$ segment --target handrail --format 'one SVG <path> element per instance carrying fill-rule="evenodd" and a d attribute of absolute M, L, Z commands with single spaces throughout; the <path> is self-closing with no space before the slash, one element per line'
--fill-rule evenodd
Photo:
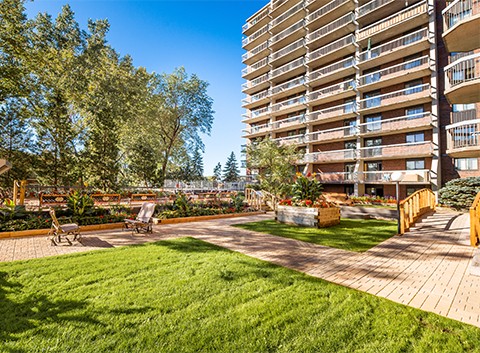
<path fill-rule="evenodd" d="M 249 188 L 245 188 L 245 199 L 249 206 L 261 211 L 263 205 L 267 205 L 274 210 L 276 210 L 279 202 L 279 198 L 272 194 L 263 190 L 259 191 Z"/>
<path fill-rule="evenodd" d="M 472 246 L 477 247 L 480 245 L 480 192 L 478 192 L 470 209 L 470 242 Z"/>
<path fill-rule="evenodd" d="M 436 200 L 434 192 L 429 189 L 425 188 L 415 192 L 399 203 L 400 219 L 399 218 L 400 226 L 400 234 L 404 234 L 417 219 L 424 214 L 430 211 L 434 211 L 436 206 Z"/>

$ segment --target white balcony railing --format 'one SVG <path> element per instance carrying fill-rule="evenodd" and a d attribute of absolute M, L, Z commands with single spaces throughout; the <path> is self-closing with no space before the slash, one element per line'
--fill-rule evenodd
<path fill-rule="evenodd" d="M 305 96 L 299 96 L 301 97 L 297 97 L 272 105 L 272 112 L 276 112 L 287 108 L 293 106 L 300 105 L 306 103 L 306 99 Z"/>
<path fill-rule="evenodd" d="M 369 171 L 359 172 L 356 178 L 359 182 L 370 183 L 394 183 L 391 177 L 393 173 L 403 173 L 402 183 L 430 183 L 430 170 L 422 169 L 419 170 L 406 170 L 384 171 Z"/>
<path fill-rule="evenodd" d="M 319 39 L 320 38 L 328 34 L 333 32 L 346 25 L 354 22 L 355 17 L 354 13 L 349 13 L 344 16 L 318 29 L 311 33 L 308 37 L 308 41 L 309 43 Z"/>
<path fill-rule="evenodd" d="M 276 60 L 282 57 L 291 53 L 297 49 L 304 46 L 306 44 L 305 43 L 304 39 L 300 39 L 293 43 L 292 43 L 278 51 L 274 52 L 270 57 L 271 61 Z"/>
<path fill-rule="evenodd" d="M 272 94 L 274 95 L 279 93 L 293 88 L 304 84 L 305 82 L 305 78 L 306 77 L 303 76 L 296 78 L 281 84 L 273 87 L 272 90 Z"/>
<path fill-rule="evenodd" d="M 270 129 L 270 124 L 266 123 L 268 124 L 264 124 L 252 126 L 251 127 L 244 130 L 243 130 L 246 134 L 250 135 L 255 134 L 266 132 L 268 132 Z"/>
<path fill-rule="evenodd" d="M 242 102 L 245 106 L 245 104 L 250 104 L 260 100 L 266 98 L 270 95 L 270 91 L 268 89 L 263 91 L 262 91 L 253 95 L 249 96 L 242 100 Z"/>
<path fill-rule="evenodd" d="M 478 53 L 463 57 L 449 65 L 445 67 L 445 90 L 447 91 L 453 88 L 458 85 L 471 81 L 480 79 L 480 53 Z"/>
<path fill-rule="evenodd" d="M 341 48 L 352 44 L 355 43 L 355 36 L 354 34 L 350 34 L 325 46 L 322 47 L 310 53 L 308 58 L 310 62 L 311 61 L 315 60 L 323 56 L 332 52 L 334 52 Z"/>
<path fill-rule="evenodd" d="M 272 78 L 278 77 L 279 76 L 287 72 L 303 66 L 305 62 L 305 58 L 301 57 L 276 69 L 271 72 Z"/>
<path fill-rule="evenodd" d="M 310 14 L 307 19 L 309 23 L 323 16 L 327 13 L 340 6 L 350 1 L 351 0 L 333 0 L 324 6 Z"/>
<path fill-rule="evenodd" d="M 397 0 L 373 0 L 358 8 L 358 16 L 359 18 L 364 16 L 373 11 L 383 6 L 393 2 Z"/>
<path fill-rule="evenodd" d="M 423 126 L 427 126 L 432 124 L 432 117 L 430 111 L 421 113 L 404 116 L 383 120 L 374 121 L 365 123 L 359 124 L 359 132 L 362 134 L 379 133 L 391 131 L 396 131 L 401 130 L 407 128 L 414 128 Z"/>
<path fill-rule="evenodd" d="M 317 100 L 326 96 L 328 96 L 341 93 L 349 90 L 353 90 L 356 86 L 355 80 L 349 80 L 326 87 L 315 91 L 309 94 L 309 102 Z"/>
<path fill-rule="evenodd" d="M 384 54 L 387 54 L 393 51 L 413 44 L 419 42 L 428 38 L 428 30 L 429 29 L 425 28 L 409 34 L 373 48 L 370 50 L 365 51 L 360 54 L 359 61 L 362 62 L 378 57 Z"/>
<path fill-rule="evenodd" d="M 442 12 L 443 19 L 444 23 L 444 29 L 445 31 L 451 28 L 461 21 L 468 18 L 480 13 L 480 2 L 477 0 L 455 0 L 448 5 Z"/>
<path fill-rule="evenodd" d="M 276 43 L 281 40 L 287 37 L 291 34 L 293 33 L 304 26 L 304 21 L 303 19 L 284 30 L 278 34 L 272 37 L 271 36 L 270 43 L 272 44 Z"/>
<path fill-rule="evenodd" d="M 350 57 L 327 66 L 321 68 L 310 73 L 309 78 L 310 81 L 313 81 L 323 76 L 326 76 L 337 71 L 338 71 L 354 66 L 355 62 L 355 58 L 354 57 Z"/>
<path fill-rule="evenodd" d="M 300 135 L 296 135 L 278 138 L 273 139 L 273 141 L 275 141 L 279 143 L 280 145 L 289 144 L 301 144 L 305 143 L 305 135 L 303 134 L 298 134 Z"/>
<path fill-rule="evenodd" d="M 271 124 L 273 129 L 281 129 L 301 124 L 305 123 L 306 119 L 306 115 L 305 114 L 301 114 L 296 116 L 276 121 Z"/>
<path fill-rule="evenodd" d="M 344 150 L 339 150 L 325 151 L 309 153 L 305 155 L 307 162 L 314 163 L 321 163 L 338 162 L 348 160 L 355 160 L 357 157 L 357 153 L 355 149 L 342 149 Z"/>
<path fill-rule="evenodd" d="M 324 130 L 316 131 L 307 134 L 307 138 L 308 142 L 318 142 L 344 138 L 347 137 L 356 136 L 358 129 L 354 126 L 348 126 L 346 127 L 342 127 Z"/>
<path fill-rule="evenodd" d="M 379 81 L 388 79 L 390 77 L 397 77 L 416 68 L 423 66 L 429 65 L 429 56 L 427 55 L 417 59 L 415 59 L 377 71 L 361 76 L 360 75 L 359 82 L 360 86 L 368 85 Z"/>
<path fill-rule="evenodd" d="M 476 120 L 464 121 L 460 122 L 446 126 L 447 136 L 447 148 L 448 152 L 453 152 L 460 149 L 467 149 L 476 148 L 480 149 L 480 119 L 474 119 Z"/>
<path fill-rule="evenodd" d="M 303 8 L 303 2 L 304 1 L 300 2 L 296 5 L 284 13 L 280 16 L 274 19 L 271 23 L 272 27 L 274 27 L 278 25 L 290 17 Z"/>
<path fill-rule="evenodd" d="M 246 31 L 265 18 L 269 15 L 269 9 L 267 8 L 251 20 L 245 24 L 243 25 L 242 30 L 244 32 Z"/>
<path fill-rule="evenodd" d="M 360 148 L 360 158 L 399 158 L 410 157 L 429 156 L 433 154 L 433 145 L 431 141 L 423 141 L 421 142 L 416 142 L 400 144 L 366 147 Z"/>
<path fill-rule="evenodd" d="M 338 117 L 356 112 L 356 102 L 350 102 L 344 104 L 332 107 L 327 108 L 320 110 L 311 112 L 308 117 L 308 121 L 313 121 L 331 118 L 334 117 Z"/>
<path fill-rule="evenodd" d="M 270 113 L 270 107 L 265 107 L 254 110 L 251 110 L 251 112 L 249 118 L 257 118 L 261 116 L 266 115 L 269 113 Z"/>
<path fill-rule="evenodd" d="M 247 38 L 243 39 L 242 44 L 244 46 L 249 45 L 247 44 L 251 43 L 264 34 L 266 34 L 268 31 L 268 25 L 263 26 L 265 27 L 260 28 L 260 29 L 249 36 Z"/>
<path fill-rule="evenodd" d="M 359 101 L 360 109 L 366 109 L 393 104 L 400 103 L 406 100 L 411 100 L 419 96 L 423 97 L 426 93 L 430 91 L 430 84 L 427 83 L 411 87 L 385 94 L 367 98 Z"/>
<path fill-rule="evenodd" d="M 247 52 L 242 55 L 242 60 L 244 61 L 248 59 L 253 57 L 262 51 L 266 50 L 269 46 L 268 41 L 266 41 L 254 48 L 250 51 Z"/>
<path fill-rule="evenodd" d="M 248 74 L 252 73 L 261 68 L 266 66 L 268 63 L 268 57 L 266 57 L 255 63 L 249 66 L 248 66 L 242 70 L 242 75 L 244 76 Z"/>

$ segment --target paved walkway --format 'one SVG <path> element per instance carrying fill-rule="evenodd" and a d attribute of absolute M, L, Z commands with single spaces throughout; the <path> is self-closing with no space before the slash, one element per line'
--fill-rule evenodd
<path fill-rule="evenodd" d="M 142 243 L 187 236 L 191 236 L 253 257 L 291 268 L 328 281 L 386 298 L 393 301 L 435 313 L 480 327 L 480 277 L 469 274 L 468 267 L 471 262 L 474 249 L 468 246 L 468 215 L 460 215 L 449 212 L 439 212 L 420 223 L 417 229 L 401 237 L 393 237 L 364 253 L 354 253 L 275 236 L 243 230 L 228 226 L 232 224 L 273 218 L 273 214 L 182 224 L 160 225 L 154 227 L 154 235 L 139 236 L 119 230 L 90 233 L 86 234 L 81 244 L 54 247 L 43 237 L 36 237 L 0 240 L 0 261 L 12 261 Z"/>

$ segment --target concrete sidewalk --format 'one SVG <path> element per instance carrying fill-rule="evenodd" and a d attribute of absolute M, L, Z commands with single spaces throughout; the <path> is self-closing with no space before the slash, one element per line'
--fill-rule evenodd
<path fill-rule="evenodd" d="M 81 245 L 52 247 L 45 237 L 36 237 L 0 240 L 0 261 L 11 261 L 136 244 L 189 236 L 236 251 L 260 259 L 297 270 L 328 281 L 386 298 L 396 302 L 425 310 L 480 327 L 480 277 L 469 274 L 468 267 L 472 260 L 474 249 L 468 246 L 468 216 L 444 211 L 426 219 L 414 230 L 401 237 L 393 237 L 364 253 L 356 253 L 250 231 L 232 227 L 229 225 L 273 218 L 273 214 L 261 215 L 201 222 L 154 226 L 154 234 L 137 236 L 120 230 L 99 232 L 85 234 Z"/>

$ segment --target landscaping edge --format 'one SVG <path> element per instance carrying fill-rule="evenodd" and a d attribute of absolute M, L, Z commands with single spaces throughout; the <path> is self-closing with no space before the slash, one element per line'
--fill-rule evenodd
<path fill-rule="evenodd" d="M 168 224 L 183 223 L 228 218 L 240 217 L 252 215 L 264 214 L 264 211 L 259 211 L 257 212 L 251 212 L 231 214 L 227 214 L 203 216 L 186 217 L 166 219 L 162 219 L 154 218 L 154 224 Z M 47 235 L 51 228 L 46 228 L 44 229 L 36 229 L 20 231 L 0 232 L 0 239 Z M 81 226 L 79 231 L 84 232 L 100 230 L 117 229 L 122 228 L 124 224 L 123 222 L 119 222 L 115 223 L 111 223 Z"/>

